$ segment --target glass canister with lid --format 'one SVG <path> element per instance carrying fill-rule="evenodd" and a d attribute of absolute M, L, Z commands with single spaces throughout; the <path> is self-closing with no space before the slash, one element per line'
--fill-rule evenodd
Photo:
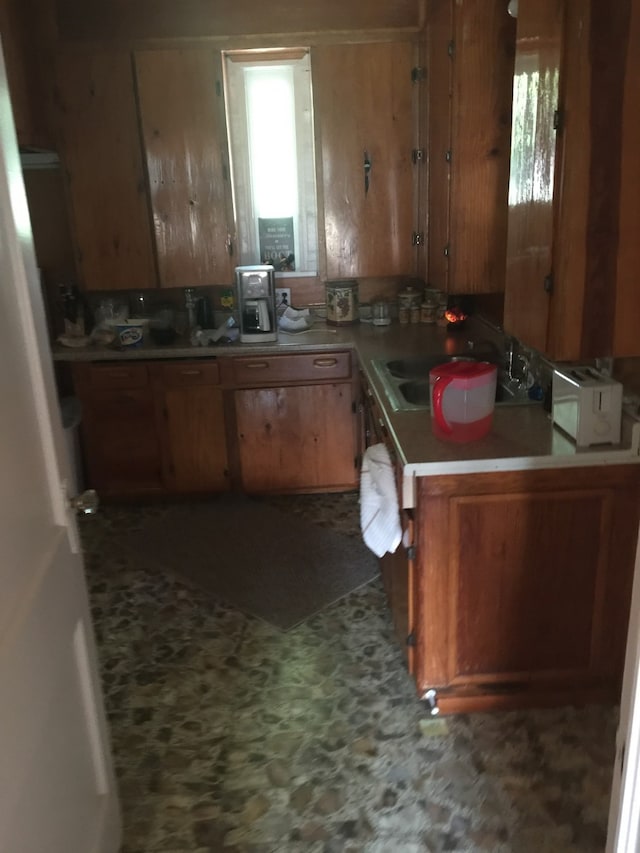
<path fill-rule="evenodd" d="M 327 324 L 332 326 L 347 325 L 352 325 L 359 322 L 358 282 L 354 280 L 345 280 L 343 281 L 326 282 Z"/>
<path fill-rule="evenodd" d="M 409 285 L 398 293 L 398 315 L 400 324 L 417 323 L 420 319 L 420 308 L 422 300 L 422 294 L 420 290 L 413 286 Z"/>

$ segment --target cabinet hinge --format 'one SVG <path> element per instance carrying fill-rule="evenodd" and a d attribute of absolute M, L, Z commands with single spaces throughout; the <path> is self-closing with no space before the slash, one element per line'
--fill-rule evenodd
<path fill-rule="evenodd" d="M 452 161 L 452 153 L 451 149 L 450 149 L 445 152 L 445 161 L 449 163 Z"/>
<path fill-rule="evenodd" d="M 416 549 L 415 545 L 411 545 L 406 548 L 407 559 L 411 560 L 415 560 L 416 556 Z"/>
<path fill-rule="evenodd" d="M 406 645 L 409 647 L 414 648 L 416 645 L 416 639 L 415 632 L 411 631 L 408 635 L 406 639 Z"/>
<path fill-rule="evenodd" d="M 412 163 L 416 164 L 425 160 L 425 149 L 420 148 L 412 150 Z"/>
<path fill-rule="evenodd" d="M 426 75 L 425 68 L 421 66 L 417 66 L 411 69 L 411 79 L 412 83 L 420 82 L 425 79 Z"/>
<path fill-rule="evenodd" d="M 544 277 L 543 282 L 543 287 L 545 292 L 549 294 L 553 293 L 554 282 L 553 273 L 549 273 L 548 275 Z"/>
<path fill-rule="evenodd" d="M 447 52 L 449 57 L 453 57 L 455 52 L 455 45 L 453 40 L 449 40 L 447 48 Z"/>
<path fill-rule="evenodd" d="M 555 109 L 553 116 L 553 129 L 560 133 L 564 128 L 564 112 L 560 109 Z"/>
<path fill-rule="evenodd" d="M 415 230 L 412 234 L 412 246 L 419 246 L 424 245 L 424 236 L 423 232 L 415 232 Z"/>

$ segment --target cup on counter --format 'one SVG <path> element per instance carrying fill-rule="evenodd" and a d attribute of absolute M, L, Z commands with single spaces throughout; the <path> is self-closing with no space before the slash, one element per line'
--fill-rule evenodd
<path fill-rule="evenodd" d="M 372 324 L 378 326 L 383 326 L 390 325 L 391 322 L 390 309 L 389 303 L 383 300 L 380 300 L 373 303 L 372 310 Z"/>
<path fill-rule="evenodd" d="M 123 322 L 116 326 L 116 331 L 120 346 L 129 348 L 138 347 L 143 344 L 145 326 L 148 326 L 148 321 L 132 319 Z"/>

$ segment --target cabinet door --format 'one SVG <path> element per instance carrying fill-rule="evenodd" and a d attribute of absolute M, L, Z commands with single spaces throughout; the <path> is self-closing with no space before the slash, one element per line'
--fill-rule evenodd
<path fill-rule="evenodd" d="M 235 392 L 235 401 L 242 483 L 243 489 L 249 493 L 295 491 L 334 490 L 353 488 L 357 483 L 354 418 L 351 383 L 344 383 L 241 390 Z"/>
<path fill-rule="evenodd" d="M 166 420 L 166 442 L 168 467 L 167 486 L 171 492 L 219 492 L 229 488 L 227 465 L 227 454 L 222 389 L 213 385 L 195 385 L 183 387 L 166 387 L 163 392 L 164 416 Z"/>
<path fill-rule="evenodd" d="M 212 49 L 137 51 L 135 58 L 140 109 L 150 189 L 161 286 L 166 287 L 229 284 L 233 277 L 228 160 L 220 68 Z"/>
<path fill-rule="evenodd" d="M 162 491 L 163 487 L 160 443 L 156 427 L 154 400 L 151 387 L 139 388 L 93 390 L 89 396 L 80 395 L 83 410 L 82 433 L 84 455 L 88 471 L 89 485 L 103 496 L 129 496 Z"/>
<path fill-rule="evenodd" d="M 151 237 L 151 226 L 146 194 L 134 93 L 131 59 L 127 53 L 77 53 L 60 56 L 57 67 L 57 93 L 61 138 L 61 154 L 66 170 L 71 211 L 71 223 L 77 249 L 78 268 L 83 287 L 93 290 L 135 289 L 155 287 L 156 276 Z"/>
<path fill-rule="evenodd" d="M 485 2 L 437 0 L 430 5 L 428 33 L 428 66 L 427 87 L 429 103 L 428 122 L 429 162 L 428 281 L 431 286 L 454 293 L 490 293 L 503 291 L 507 226 L 507 191 L 508 187 L 515 22 L 507 13 L 506 4 L 500 0 Z"/>
<path fill-rule="evenodd" d="M 577 694 L 615 698 L 622 672 L 638 517 L 638 472 L 631 466 L 616 470 L 543 471 L 426 478 L 419 483 L 419 541 L 420 580 L 417 664 L 419 689 L 443 688 L 443 697 L 477 697 L 512 694 L 521 703 L 544 700 L 545 694 L 563 694 L 566 701 Z"/>
<path fill-rule="evenodd" d="M 392 43 L 321 46 L 312 49 L 314 108 L 319 167 L 318 188 L 321 230 L 324 235 L 326 279 L 413 274 L 416 268 L 416 253 L 412 245 L 412 233 L 415 228 L 411 151 L 414 146 L 411 72 L 415 45 L 407 42 Z"/>

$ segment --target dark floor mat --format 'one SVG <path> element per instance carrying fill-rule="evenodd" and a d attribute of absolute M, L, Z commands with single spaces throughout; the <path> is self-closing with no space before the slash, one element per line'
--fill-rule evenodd
<path fill-rule="evenodd" d="M 158 568 L 172 571 L 211 595 L 215 600 L 222 600 L 283 630 L 288 630 L 378 575 L 378 565 L 375 557 L 360 540 L 309 522 L 292 513 L 286 514 L 258 500 L 227 496 L 203 503 L 172 507 L 160 515 L 144 521 L 139 531 L 127 534 L 121 542 L 148 570 Z"/>

